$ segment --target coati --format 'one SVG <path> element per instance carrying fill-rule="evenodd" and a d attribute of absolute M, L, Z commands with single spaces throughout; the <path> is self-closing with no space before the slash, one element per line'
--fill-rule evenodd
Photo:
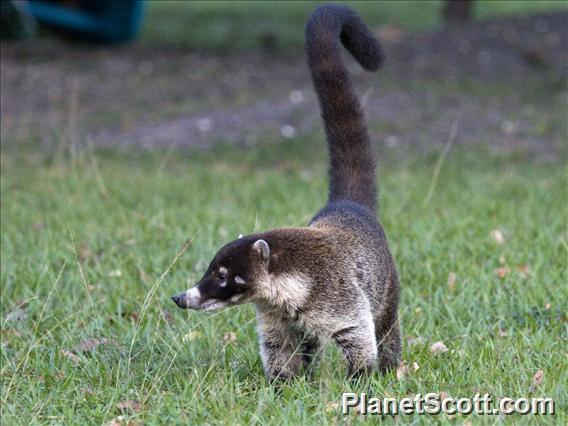
<path fill-rule="evenodd" d="M 179 307 L 200 310 L 210 310 L 250 302 L 256 305 L 262 362 L 266 375 L 271 379 L 288 379 L 309 365 L 323 343 L 334 341 L 345 357 L 350 377 L 376 368 L 384 373 L 398 365 L 401 351 L 401 341 L 397 313 L 399 301 L 399 285 L 395 266 L 388 248 L 384 232 L 376 217 L 377 199 L 375 164 L 362 108 L 354 93 L 348 71 L 342 60 L 339 40 L 365 70 L 377 70 L 382 64 L 384 57 L 382 48 L 357 14 L 348 7 L 336 5 L 322 5 L 313 12 L 307 23 L 305 33 L 305 48 L 314 88 L 318 96 L 327 138 L 330 158 L 328 203 L 313 218 L 306 228 L 284 228 L 242 237 L 227 244 L 218 251 L 201 280 L 192 288 L 171 298 Z"/>

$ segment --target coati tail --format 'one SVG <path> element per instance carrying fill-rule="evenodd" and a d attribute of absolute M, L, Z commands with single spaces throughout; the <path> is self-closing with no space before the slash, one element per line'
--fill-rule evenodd
<path fill-rule="evenodd" d="M 356 13 L 348 7 L 330 4 L 326 4 L 319 7 L 313 12 L 306 26 L 305 37 L 306 41 L 305 48 L 315 90 L 318 96 L 328 142 L 330 157 L 329 181 L 330 179 L 329 202 L 345 199 L 357 202 L 375 212 L 377 205 L 377 194 L 374 158 L 370 144 L 365 118 L 360 104 L 354 93 L 350 77 L 341 56 L 339 40 L 365 70 L 377 70 L 382 64 L 384 56 L 381 46 Z"/>

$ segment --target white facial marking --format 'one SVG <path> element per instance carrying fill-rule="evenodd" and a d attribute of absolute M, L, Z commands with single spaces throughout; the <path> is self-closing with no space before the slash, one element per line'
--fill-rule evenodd
<path fill-rule="evenodd" d="M 227 285 L 227 281 L 223 281 L 219 283 L 220 288 L 221 287 L 225 287 Z"/>
<path fill-rule="evenodd" d="M 235 278 L 234 279 L 237 284 L 242 285 L 246 283 L 244 279 L 243 278 L 239 276 L 235 276 Z"/>
<path fill-rule="evenodd" d="M 243 234 L 239 234 L 238 239 L 241 239 L 243 236 Z"/>
<path fill-rule="evenodd" d="M 211 299 L 207 300 L 200 304 L 201 298 L 201 293 L 197 287 L 194 287 L 187 290 L 186 295 L 188 302 L 194 309 L 198 309 L 207 311 L 222 308 L 228 305 L 228 301 L 222 301 L 215 299 Z"/>
<path fill-rule="evenodd" d="M 198 288 L 196 287 L 192 287 L 191 289 L 187 290 L 186 295 L 187 298 L 191 305 L 191 302 L 197 303 L 200 299 L 201 298 L 201 294 Z"/>
<path fill-rule="evenodd" d="M 228 272 L 228 271 L 225 267 L 221 266 L 220 268 L 219 266 L 219 273 L 221 274 L 225 274 L 225 276 Z"/>
<path fill-rule="evenodd" d="M 234 303 L 240 300 L 241 298 L 242 300 L 243 295 L 241 294 L 237 294 L 233 296 L 230 299 L 231 302 Z"/>

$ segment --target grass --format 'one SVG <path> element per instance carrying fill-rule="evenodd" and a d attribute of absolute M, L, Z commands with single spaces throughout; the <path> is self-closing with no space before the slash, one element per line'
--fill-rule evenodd
<path fill-rule="evenodd" d="M 276 2 L 272 1 L 194 1 L 190 2 L 174 1 L 149 1 L 141 36 L 142 42 L 150 44 L 167 44 L 209 50 L 261 49 L 274 50 L 301 49 L 303 45 L 303 30 L 306 20 L 311 12 L 321 1 Z M 360 13 L 372 29 L 384 25 L 396 25 L 407 31 L 419 31 L 433 28 L 441 24 L 441 13 L 442 1 L 352 1 L 348 4 Z M 556 10 L 566 10 L 566 3 L 560 0 L 518 1 L 475 1 L 473 11 L 475 19 L 483 19 L 512 14 L 523 14 Z"/>
<path fill-rule="evenodd" d="M 325 201 L 325 155 L 320 133 L 291 142 L 277 142 L 243 152 L 225 146 L 208 153 L 85 153 L 49 156 L 26 144 L 17 147 L 3 140 L 1 187 L 1 316 L 2 345 L 1 390 L 3 424 L 100 424 L 122 415 L 116 404 L 130 400 L 141 402 L 141 408 L 122 414 L 124 419 L 146 424 L 193 423 L 330 424 L 360 422 L 354 414 L 346 421 L 335 406 L 344 391 L 366 391 L 399 398 L 417 393 L 444 392 L 456 397 L 471 397 L 477 392 L 510 397 L 548 396 L 556 400 L 556 416 L 538 417 L 542 423 L 561 424 L 567 422 L 566 315 L 567 288 L 566 172 L 563 162 L 544 162 L 517 154 L 494 154 L 491 150 L 451 148 L 428 204 L 425 200 L 439 153 L 411 155 L 401 159 L 389 152 L 381 152 L 381 219 L 387 231 L 402 279 L 401 320 L 405 338 L 423 338 L 422 343 L 404 345 L 403 360 L 421 367 L 401 381 L 391 374 L 354 385 L 346 380 L 340 356 L 334 348 L 328 349 L 313 379 L 300 378 L 278 392 L 265 382 L 258 353 L 253 306 L 243 306 L 212 314 L 179 311 L 168 298 L 198 279 L 218 246 L 240 234 L 280 226 L 305 224 Z M 90 338 L 109 338 L 109 342 L 82 353 L 76 347 Z M 428 347 L 441 339 L 450 351 L 434 357 Z M 416 422 L 456 423 L 449 416 L 409 419 Z M 545 372 L 542 384 L 531 393 L 532 378 L 540 368 Z M 489 234 L 499 228 L 506 240 L 499 246 Z M 531 417 L 512 416 L 506 423 L 529 422 Z M 24 301 L 19 320 L 8 314 Z M 448 274 L 456 273 L 455 288 L 448 288 Z M 499 279 L 495 270 L 508 267 L 507 275 Z M 471 418 L 493 424 L 497 417 Z M 175 259 L 188 238 L 192 244 Z M 76 358 L 61 351 L 76 351 Z M 223 336 L 233 332 L 237 340 Z"/>

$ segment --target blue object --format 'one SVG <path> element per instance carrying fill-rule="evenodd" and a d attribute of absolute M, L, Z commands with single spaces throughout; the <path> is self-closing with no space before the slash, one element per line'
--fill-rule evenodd
<path fill-rule="evenodd" d="M 144 0 L 78 0 L 66 3 L 72 5 L 61 4 L 55 1 L 39 0 L 28 0 L 30 12 L 39 22 L 76 32 L 85 38 L 108 43 L 131 40 L 136 36 L 141 26 L 144 4 Z"/>

